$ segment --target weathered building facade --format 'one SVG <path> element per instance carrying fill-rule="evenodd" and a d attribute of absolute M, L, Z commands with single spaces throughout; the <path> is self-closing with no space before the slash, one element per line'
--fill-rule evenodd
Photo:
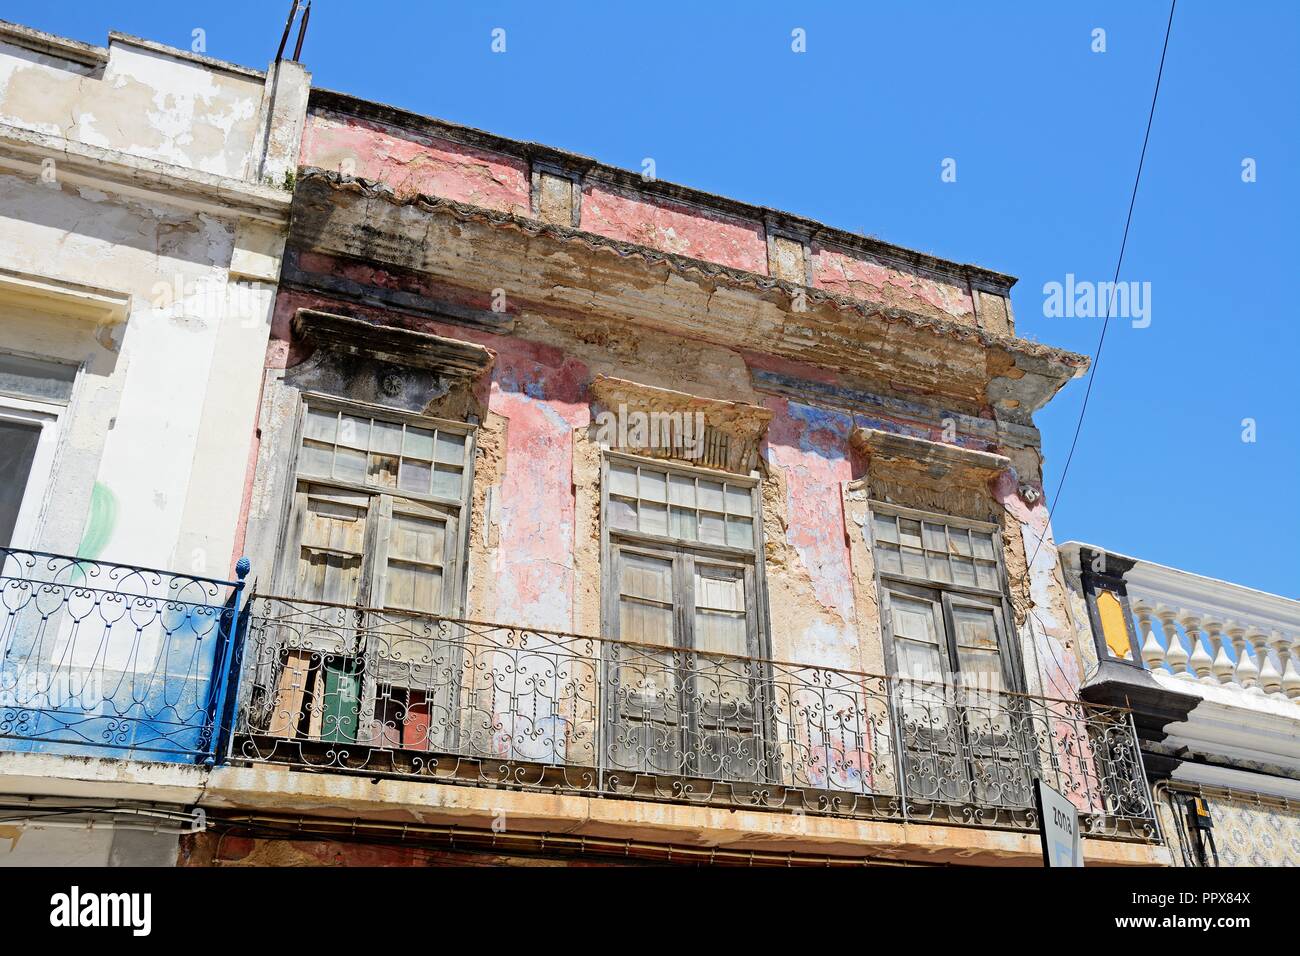
<path fill-rule="evenodd" d="M 239 711 L 219 816 L 299 822 L 302 837 L 329 834 L 328 817 L 401 825 L 404 836 L 450 828 L 488 841 L 677 848 L 678 855 L 770 852 L 856 860 L 1037 862 L 1030 780 L 1041 773 L 1076 800 L 1093 834 L 1087 853 L 1094 862 L 1149 862 L 1163 859 L 1125 714 L 1080 704 L 1075 636 L 1042 498 L 1039 441 L 1031 415 L 1086 366 L 1085 359 L 1015 337 L 1007 276 L 864 239 L 807 220 L 654 181 L 556 150 L 511 141 L 333 93 L 312 93 L 263 391 L 245 549 L 259 574 L 244 653 Z M 253 832 L 234 860 L 293 857 L 293 838 Z M 192 840 L 191 859 L 213 862 L 217 836 Z"/>
<path fill-rule="evenodd" d="M 559 150 L 495 136 L 306 86 L 296 63 L 260 75 L 146 45 L 150 67 L 237 77 L 244 94 L 219 138 L 203 116 L 148 115 L 147 124 L 220 149 L 184 164 L 163 138 L 165 170 L 149 166 L 162 209 L 201 187 L 213 207 L 157 231 L 170 242 L 201 226 L 217 238 L 176 257 L 258 290 L 256 327 L 188 320 L 207 350 L 173 344 L 175 319 L 140 324 L 157 351 L 116 358 L 114 327 L 135 347 L 134 321 L 77 325 L 79 340 L 160 420 L 193 436 L 192 468 L 175 475 L 180 518 L 164 520 L 168 489 L 152 489 L 149 513 L 122 503 L 102 551 L 85 543 L 93 520 L 45 503 L 36 510 L 69 526 L 40 549 L 76 557 L 8 568 L 5 592 L 24 598 L 0 637 L 24 659 L 56 652 L 87 618 L 73 603 L 90 558 L 123 562 L 91 601 L 97 627 L 118 593 L 145 600 L 166 675 L 189 648 L 186 721 L 175 699 L 87 699 L 80 686 L 0 703 L 0 794 L 102 802 L 113 821 L 148 811 L 169 820 L 171 852 L 184 814 L 203 812 L 171 857 L 183 864 L 677 861 L 1036 864 L 1042 860 L 1031 784 L 1040 777 L 1077 805 L 1089 864 L 1170 863 L 1127 710 L 1082 699 L 1092 639 L 1050 533 L 1034 414 L 1086 366 L 1086 358 L 1016 337 L 1007 275 L 918 253 L 791 215 L 652 180 Z M 60 280 L 117 289 L 99 252 L 80 263 L 55 254 L 93 218 L 49 222 L 61 203 L 106 203 L 114 193 L 61 186 L 54 201 L 19 175 L 13 217 L 33 234 L 7 253 L 32 273 L 62 262 Z M 25 69 L 77 76 L 69 101 L 90 97 L 96 74 L 144 43 L 116 37 L 106 53 L 76 46 L 80 67 L 45 63 L 60 40 L 26 32 L 0 85 L 1 108 Z M 114 475 L 59 462 L 51 478 L 87 500 Z M 112 444 L 136 419 L 96 407 L 87 431 Z M 125 239 L 128 257 L 147 247 L 149 267 L 126 289 L 153 290 L 163 252 Z M 65 607 L 46 616 L 34 601 L 41 569 L 64 575 L 48 586 Z M 128 653 L 105 674 L 157 674 Z M 83 738 L 115 715 L 107 749 Z M 144 580 L 139 565 L 196 571 Z M 207 363 L 168 378 L 180 353 Z M 195 548 L 212 557 L 202 577 L 191 565 Z M 151 223 L 132 192 L 124 213 Z M 193 103 L 225 104 L 207 88 Z M 33 345 L 13 353 L 57 360 Z"/>

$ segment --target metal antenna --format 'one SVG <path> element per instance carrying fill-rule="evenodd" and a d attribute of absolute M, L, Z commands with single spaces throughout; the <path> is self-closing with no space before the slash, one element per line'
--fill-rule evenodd
<path fill-rule="evenodd" d="M 293 22 L 297 14 L 299 6 L 299 0 L 293 0 L 293 2 L 288 16 L 275 58 L 275 62 L 279 62 L 282 59 L 284 51 Z"/>
<path fill-rule="evenodd" d="M 295 62 L 299 60 L 307 29 L 311 10 L 311 0 L 307 0 L 300 23 L 299 31 L 294 51 L 293 58 Z"/>

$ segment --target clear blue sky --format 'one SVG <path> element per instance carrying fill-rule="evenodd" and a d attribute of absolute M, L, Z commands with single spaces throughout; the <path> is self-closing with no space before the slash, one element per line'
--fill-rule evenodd
<path fill-rule="evenodd" d="M 319 85 L 515 137 L 544 142 L 634 169 L 653 156 L 661 178 L 810 216 L 830 224 L 1020 276 L 1012 297 L 1021 335 L 1092 354 L 1101 320 L 1044 317 L 1044 282 L 1111 278 L 1169 10 L 1164 0 L 1111 2 L 642 3 L 428 2 L 316 0 L 303 58 Z M 1077 538 L 1158 562 L 1292 596 L 1300 596 L 1300 405 L 1297 401 L 1297 272 L 1300 213 L 1300 3 L 1180 1 L 1122 279 L 1151 283 L 1151 326 L 1113 320 L 1079 447 L 1054 522 L 1058 540 Z M 262 67 L 274 53 L 289 2 L 233 0 L 215 4 L 6 0 L 3 18 L 102 45 L 112 28 L 188 49 L 194 27 L 204 28 L 209 55 Z M 1059 477 L 1085 388 L 1072 382 L 1041 415 L 1049 493 Z M 506 29 L 506 54 L 491 53 L 491 30 Z M 791 52 L 791 30 L 806 30 L 807 53 Z M 943 159 L 956 159 L 957 182 L 940 182 Z M 1245 157 L 1257 160 L 1257 183 L 1241 182 Z M 1092 30 L 1106 29 L 1106 53 L 1091 52 Z M 1256 442 L 1241 441 L 1245 418 L 1256 420 Z"/>

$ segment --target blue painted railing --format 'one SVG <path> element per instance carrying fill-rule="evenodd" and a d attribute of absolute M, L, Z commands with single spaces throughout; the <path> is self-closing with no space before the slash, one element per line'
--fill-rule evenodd
<path fill-rule="evenodd" d="M 171 762 L 212 764 L 224 752 L 229 724 L 232 664 L 239 636 L 247 559 L 239 561 L 237 582 L 33 551 L 0 548 L 0 750 L 87 755 Z"/>

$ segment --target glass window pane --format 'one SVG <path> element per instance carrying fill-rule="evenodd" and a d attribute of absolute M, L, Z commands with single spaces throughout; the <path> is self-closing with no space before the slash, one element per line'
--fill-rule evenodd
<path fill-rule="evenodd" d="M 968 559 L 959 557 L 951 558 L 954 582 L 960 585 L 969 586 L 975 586 L 977 582 L 975 575 L 973 562 Z"/>
<path fill-rule="evenodd" d="M 410 460 L 405 458 L 401 461 L 398 486 L 401 490 L 418 494 L 430 494 L 432 470 L 428 463 Z"/>
<path fill-rule="evenodd" d="M 750 489 L 731 485 L 726 486 L 726 500 L 728 513 L 737 515 L 748 516 L 752 514 L 752 502 Z"/>
<path fill-rule="evenodd" d="M 463 472 L 459 466 L 439 464 L 434 468 L 432 493 L 445 498 L 457 498 L 461 497 L 462 478 Z"/>
<path fill-rule="evenodd" d="M 613 528 L 628 530 L 637 530 L 636 506 L 634 502 L 626 499 L 610 497 L 608 513 L 610 523 Z"/>
<path fill-rule="evenodd" d="M 980 558 L 991 559 L 995 558 L 992 540 L 992 534 L 987 532 L 972 532 L 971 534 L 975 556 Z"/>
<path fill-rule="evenodd" d="M 348 446 L 353 448 L 364 449 L 368 447 L 370 435 L 370 419 L 345 414 L 340 417 L 338 440 L 339 444 Z"/>
<path fill-rule="evenodd" d="M 639 506 L 640 522 L 639 530 L 646 534 L 668 535 L 667 509 L 665 505 L 646 501 L 642 501 Z"/>
<path fill-rule="evenodd" d="M 722 483 L 701 479 L 698 484 L 699 492 L 699 507 L 719 512 L 724 511 L 724 492 Z"/>
<path fill-rule="evenodd" d="M 923 526 L 923 534 L 924 546 L 928 551 L 947 552 L 946 531 L 945 526 L 926 522 Z"/>
<path fill-rule="evenodd" d="M 401 424 L 379 421 L 374 421 L 370 446 L 373 451 L 394 456 L 400 455 L 402 450 L 403 428 Z"/>
<path fill-rule="evenodd" d="M 439 430 L 437 434 L 436 447 L 437 461 L 450 464 L 460 464 L 464 463 L 466 435 Z"/>
<path fill-rule="evenodd" d="M 433 459 L 434 443 L 434 434 L 432 430 L 406 426 L 403 450 L 403 456 L 429 460 Z"/>
<path fill-rule="evenodd" d="M 622 464 L 611 464 L 609 470 L 611 494 L 616 494 L 631 498 L 636 498 L 638 494 L 636 473 L 636 469 Z"/>
<path fill-rule="evenodd" d="M 367 479 L 369 483 L 385 487 L 395 487 L 397 480 L 399 461 L 397 457 L 393 456 L 370 453 L 367 474 Z"/>
<path fill-rule="evenodd" d="M 900 543 L 918 548 L 921 547 L 921 526 L 920 522 L 912 519 L 900 518 L 899 523 Z"/>
<path fill-rule="evenodd" d="M 754 546 L 752 522 L 749 518 L 728 517 L 726 531 L 727 544 L 733 547 L 742 548 L 750 548 Z"/>
<path fill-rule="evenodd" d="M 695 482 L 693 478 L 677 475 L 670 475 L 669 499 L 671 503 L 683 505 L 690 508 L 694 508 L 696 503 L 695 488 Z"/>
<path fill-rule="evenodd" d="M 656 502 L 663 502 L 667 501 L 666 484 L 666 474 L 642 468 L 640 472 L 639 495 L 644 500 Z"/>
<path fill-rule="evenodd" d="M 687 540 L 696 540 L 698 519 L 695 511 L 672 507 L 670 511 L 671 525 L 671 536 Z"/>
<path fill-rule="evenodd" d="M 877 547 L 877 557 L 881 572 L 900 574 L 902 571 L 901 558 L 897 546 L 886 544 Z"/>
<path fill-rule="evenodd" d="M 725 544 L 726 534 L 723 515 L 718 514 L 700 512 L 700 540 L 705 543 L 718 544 Z"/>
<path fill-rule="evenodd" d="M 337 412 L 318 409 L 308 409 L 304 427 L 304 438 L 331 443 L 335 442 L 337 431 Z"/>
<path fill-rule="evenodd" d="M 299 463 L 299 470 L 308 474 L 327 476 L 332 475 L 333 451 L 333 446 L 305 442 L 303 448 Z"/>
<path fill-rule="evenodd" d="M 992 562 L 976 561 L 977 583 L 979 587 L 991 589 L 997 589 L 998 585 L 996 564 Z"/>
<path fill-rule="evenodd" d="M 359 482 L 364 482 L 366 478 L 368 457 L 365 452 L 339 446 L 336 451 L 334 465 L 334 476 L 342 479 Z"/>
<path fill-rule="evenodd" d="M 949 528 L 950 553 L 969 557 L 972 553 L 968 530 L 959 528 Z"/>
<path fill-rule="evenodd" d="M 0 420 L 0 547 L 10 544 L 21 508 L 42 430 L 40 425 L 34 423 Z"/>
<path fill-rule="evenodd" d="M 923 578 L 927 575 L 923 552 L 910 548 L 904 547 L 902 551 L 903 574 L 910 576 Z"/>
<path fill-rule="evenodd" d="M 873 523 L 875 538 L 877 542 L 889 542 L 898 543 L 898 532 L 896 520 L 892 515 L 873 515 Z"/>
<path fill-rule="evenodd" d="M 75 366 L 0 352 L 0 392 L 46 401 L 66 403 L 70 399 L 77 370 Z"/>
<path fill-rule="evenodd" d="M 951 581 L 948 556 L 939 554 L 927 554 L 928 575 L 933 581 L 947 582 Z"/>

